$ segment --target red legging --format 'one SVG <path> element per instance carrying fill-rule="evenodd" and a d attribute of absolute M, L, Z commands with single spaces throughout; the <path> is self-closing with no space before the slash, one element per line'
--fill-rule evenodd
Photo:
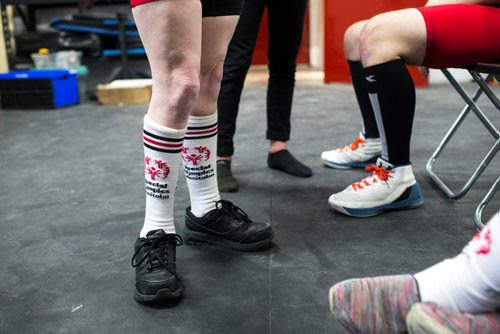
<path fill-rule="evenodd" d="M 424 18 L 427 31 L 427 47 L 425 59 L 422 65 L 433 68 L 456 67 L 470 65 L 480 62 L 486 62 L 500 60 L 500 8 L 481 5 L 443 5 L 418 8 Z"/>

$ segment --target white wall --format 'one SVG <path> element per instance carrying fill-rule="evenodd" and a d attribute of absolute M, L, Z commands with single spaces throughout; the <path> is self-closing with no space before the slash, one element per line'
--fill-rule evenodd
<path fill-rule="evenodd" d="M 430 85 L 435 84 L 443 83 L 447 83 L 448 81 L 445 76 L 444 76 L 440 70 L 432 69 L 430 69 L 429 74 L 429 81 Z M 468 82 L 472 80 L 471 76 L 470 75 L 466 70 L 462 69 L 449 69 L 450 72 L 453 76 L 458 82 Z"/>
<path fill-rule="evenodd" d="M 309 0 L 309 19 L 310 25 L 309 29 L 310 35 L 310 65 L 315 68 L 323 69 L 324 65 L 324 15 L 323 4 L 324 0 Z"/>

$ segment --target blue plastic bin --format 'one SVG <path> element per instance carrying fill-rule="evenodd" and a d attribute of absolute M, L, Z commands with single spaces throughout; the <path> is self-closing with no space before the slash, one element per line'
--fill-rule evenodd
<path fill-rule="evenodd" d="M 51 70 L 14 71 L 0 74 L 0 93 L 1 105 L 3 109 L 25 109 L 58 108 L 76 104 L 79 102 L 78 93 L 78 82 L 76 73 L 66 70 Z"/>

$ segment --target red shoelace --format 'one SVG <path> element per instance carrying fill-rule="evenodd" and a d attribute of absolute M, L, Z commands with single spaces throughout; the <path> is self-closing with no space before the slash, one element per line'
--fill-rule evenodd
<path fill-rule="evenodd" d="M 365 188 L 363 187 L 368 187 L 378 182 L 378 180 L 387 182 L 388 179 L 393 177 L 392 175 L 392 171 L 385 169 L 374 164 L 365 168 L 366 172 L 372 172 L 372 174 L 360 181 L 356 182 L 351 185 L 355 191 L 360 190 Z"/>
<path fill-rule="evenodd" d="M 355 150 L 360 146 L 358 145 L 363 145 L 363 147 L 366 143 L 366 140 L 364 140 L 359 137 L 357 137 L 351 144 L 340 148 L 340 152 L 343 152 L 349 150 Z"/>

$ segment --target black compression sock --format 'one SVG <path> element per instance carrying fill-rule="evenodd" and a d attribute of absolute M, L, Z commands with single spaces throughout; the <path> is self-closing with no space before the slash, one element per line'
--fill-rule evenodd
<path fill-rule="evenodd" d="M 358 104 L 360 108 L 364 126 L 364 134 L 366 138 L 379 138 L 379 133 L 375 117 L 369 97 L 366 82 L 365 76 L 365 72 L 360 61 L 348 61 L 352 82 L 355 92 Z"/>
<path fill-rule="evenodd" d="M 303 164 L 291 155 L 291 153 L 287 150 L 282 150 L 275 153 L 269 153 L 268 158 L 268 166 L 272 169 L 279 170 L 294 176 L 301 177 L 310 177 L 312 174 L 312 170 L 307 166 Z"/>
<path fill-rule="evenodd" d="M 410 143 L 415 106 L 415 89 L 413 81 L 405 65 L 402 60 L 395 60 L 365 68 L 365 72 L 369 95 L 377 122 L 378 127 L 382 142 L 382 158 L 394 165 L 402 165 L 410 163 Z"/>

